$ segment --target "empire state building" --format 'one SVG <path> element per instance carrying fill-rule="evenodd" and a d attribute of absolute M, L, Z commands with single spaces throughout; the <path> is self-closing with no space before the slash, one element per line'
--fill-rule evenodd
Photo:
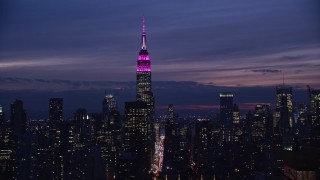
<path fill-rule="evenodd" d="M 154 99 L 153 94 L 151 90 L 151 65 L 150 58 L 149 54 L 147 50 L 146 37 L 146 31 L 145 20 L 143 16 L 142 29 L 142 43 L 141 50 L 140 50 L 137 62 L 136 81 L 136 87 L 137 101 L 141 101 L 146 102 L 150 114 L 149 114 L 151 119 L 153 119 L 154 111 Z"/>

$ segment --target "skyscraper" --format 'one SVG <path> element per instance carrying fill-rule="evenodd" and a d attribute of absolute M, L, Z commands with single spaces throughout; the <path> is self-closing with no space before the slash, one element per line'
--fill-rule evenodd
<path fill-rule="evenodd" d="M 225 141 L 231 141 L 231 134 L 233 127 L 233 94 L 229 92 L 222 92 L 224 93 L 220 93 L 220 122 L 222 126 L 222 140 Z"/>
<path fill-rule="evenodd" d="M 30 161 L 30 156 L 29 151 L 30 153 L 30 147 L 28 141 L 29 140 L 30 140 L 26 134 L 26 125 L 27 127 L 26 113 L 23 107 L 23 101 L 19 100 L 15 100 L 11 105 L 10 112 L 11 112 L 10 123 L 10 130 L 11 128 L 10 137 L 10 142 L 11 148 L 13 152 L 13 158 L 14 156 L 13 162 L 15 167 L 13 171 L 15 177 L 13 178 L 21 179 L 22 177 L 26 177 L 30 175 L 28 172 L 30 172 L 28 168 L 31 166 L 26 166 Z"/>
<path fill-rule="evenodd" d="M 254 111 L 253 121 L 252 128 L 252 132 L 253 140 L 261 139 L 265 140 L 270 141 L 272 137 L 272 116 L 270 108 L 270 106 L 266 104 L 257 104 Z"/>
<path fill-rule="evenodd" d="M 64 171 L 62 167 L 63 161 L 63 156 L 65 156 L 61 153 L 62 143 L 61 145 L 62 140 L 61 131 L 61 127 L 63 119 L 63 99 L 61 98 L 50 98 L 49 101 L 49 121 L 50 126 L 49 131 L 49 138 L 51 143 L 53 143 L 49 145 L 54 149 L 48 157 L 48 158 L 52 158 L 53 164 L 53 178 L 60 179 L 63 177 Z M 45 154 L 47 152 L 41 152 Z"/>
<path fill-rule="evenodd" d="M 50 98 L 49 103 L 49 120 L 53 123 L 58 122 L 62 122 L 63 120 L 63 99 L 61 98 Z"/>
<path fill-rule="evenodd" d="M 102 104 L 103 108 L 103 111 L 104 117 L 108 116 L 111 111 L 112 113 L 112 110 L 116 110 L 117 105 L 116 103 L 116 99 L 114 95 L 113 94 L 109 94 L 107 95 L 106 95 L 104 99 Z"/>
<path fill-rule="evenodd" d="M 15 143 L 16 141 L 16 140 L 20 139 L 21 135 L 24 135 L 26 131 L 26 113 L 23 107 L 23 101 L 19 100 L 15 100 L 14 103 L 11 104 L 11 117 L 10 121 L 11 131 L 11 141 L 12 139 Z"/>
<path fill-rule="evenodd" d="M 140 50 L 137 62 L 136 77 L 136 87 L 137 101 L 141 101 L 146 103 L 147 107 L 147 127 L 148 133 L 147 131 L 148 141 L 148 151 L 149 153 L 148 156 L 151 164 L 154 152 L 152 147 L 154 147 L 155 140 L 154 133 L 154 98 L 151 87 L 151 65 L 150 58 L 149 54 L 147 50 L 146 37 L 146 32 L 145 19 L 143 16 L 142 23 L 142 43 L 141 50 Z"/>
<path fill-rule="evenodd" d="M 310 92 L 311 104 L 311 114 L 312 124 L 315 128 L 315 126 L 320 126 L 320 90 L 313 90 Z"/>
<path fill-rule="evenodd" d="M 170 122 L 172 122 L 174 117 L 174 108 L 173 104 L 169 104 L 168 107 L 168 118 Z"/>
<path fill-rule="evenodd" d="M 291 145 L 292 147 L 293 133 L 293 113 L 292 92 L 292 88 L 283 86 L 281 87 L 277 87 L 276 90 L 276 106 L 274 118 L 274 123 L 275 131 L 279 131 L 278 132 L 283 139 L 283 142 L 284 148 L 290 148 Z"/>
<path fill-rule="evenodd" d="M 146 102 L 148 106 L 151 106 L 152 97 L 151 86 L 151 66 L 149 54 L 147 50 L 146 41 L 146 34 L 145 21 L 143 17 L 142 32 L 142 43 L 141 50 L 140 50 L 137 62 L 136 81 L 137 100 Z"/>
<path fill-rule="evenodd" d="M 141 101 L 146 102 L 148 107 L 148 111 L 150 115 L 150 121 L 154 120 L 153 119 L 154 113 L 154 99 L 151 87 L 151 65 L 150 58 L 149 54 L 147 50 L 146 39 L 146 33 L 145 20 L 143 16 L 142 33 L 142 43 L 141 50 L 140 50 L 137 62 L 136 81 L 136 87 L 137 101 Z"/>
<path fill-rule="evenodd" d="M 168 108 L 168 112 L 165 127 L 164 151 L 163 168 L 163 173 L 166 174 L 177 173 L 176 160 L 175 158 L 178 153 L 179 143 L 179 138 L 178 125 L 179 125 L 174 116 L 174 105 L 169 103 Z"/>
<path fill-rule="evenodd" d="M 154 145 L 154 132 L 153 128 L 154 114 L 154 98 L 151 89 L 151 66 L 150 59 L 146 44 L 146 35 L 145 20 L 143 16 L 142 25 L 142 44 L 137 61 L 136 76 L 136 89 L 137 101 L 133 102 L 125 102 L 125 113 L 124 132 L 123 147 L 121 155 L 119 159 L 120 165 L 119 177 L 129 177 L 139 179 L 143 179 L 147 177 L 151 166 L 153 154 L 152 148 Z"/>
<path fill-rule="evenodd" d="M 233 123 L 233 141 L 239 141 L 241 134 L 242 134 L 240 126 L 240 113 L 239 106 L 235 104 L 234 103 L 232 112 L 233 114 L 233 121 L 232 119 Z"/>
<path fill-rule="evenodd" d="M 280 129 L 281 133 L 285 133 L 282 131 L 287 131 L 291 128 L 293 127 L 293 116 L 292 112 L 293 108 L 292 99 L 292 88 L 290 87 L 277 87 L 276 90 L 276 110 L 275 115 L 274 126 L 278 126 Z"/>
<path fill-rule="evenodd" d="M 144 179 L 148 176 L 148 172 L 150 168 L 149 158 L 148 154 L 149 154 L 150 147 L 148 145 L 148 128 L 147 123 L 148 117 L 147 110 L 148 112 L 148 107 L 146 103 L 141 101 L 137 101 L 133 102 L 125 102 L 125 116 L 124 129 L 123 150 L 120 158 L 121 164 L 119 175 L 120 179 L 126 177 L 133 177 L 137 179 Z"/>

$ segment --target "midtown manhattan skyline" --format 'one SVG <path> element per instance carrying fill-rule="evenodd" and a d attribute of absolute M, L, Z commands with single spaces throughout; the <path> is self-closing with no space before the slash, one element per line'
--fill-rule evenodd
<path fill-rule="evenodd" d="M 319 2 L 315 0 L 300 1 L 296 0 L 242 1 L 161 2 L 125 1 L 115 2 L 93 0 L 44 1 L 0 2 L 0 87 L 0 179 L 164 179 L 320 179 L 320 87 L 319 78 L 320 39 Z"/>
<path fill-rule="evenodd" d="M 235 102 L 239 104 L 241 110 L 252 110 L 257 103 L 275 104 L 275 87 L 283 84 L 283 77 L 285 84 L 293 87 L 294 100 L 305 103 L 308 96 L 306 86 L 309 85 L 313 88 L 319 88 L 320 44 L 319 3 L 315 1 L 302 2 L 298 1 L 275 1 L 259 2 L 248 0 L 241 2 L 218 1 L 188 2 L 181 3 L 175 2 L 122 2 L 78 1 L 38 2 L 34 1 L 22 2 L 2 2 L 1 6 L 5 10 L 0 21 L 3 25 L 0 29 L 0 61 L 1 103 L 6 111 L 16 97 L 25 100 L 30 115 L 47 115 L 46 99 L 52 97 L 61 97 L 65 99 L 66 107 L 66 114 L 72 114 L 77 107 L 84 107 L 93 112 L 101 110 L 99 104 L 104 92 L 117 94 L 120 107 L 126 100 L 135 98 L 135 71 L 137 52 L 140 46 L 141 24 L 141 16 L 146 16 L 149 50 L 152 59 L 153 79 L 153 90 L 156 97 L 156 109 L 165 110 L 168 103 L 173 103 L 178 111 L 211 113 L 219 108 L 219 92 L 235 92 Z"/>

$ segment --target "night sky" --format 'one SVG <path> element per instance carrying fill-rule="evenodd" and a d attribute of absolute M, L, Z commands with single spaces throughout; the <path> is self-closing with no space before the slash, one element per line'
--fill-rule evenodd
<path fill-rule="evenodd" d="M 272 103 L 275 91 L 275 86 L 283 83 L 283 75 L 286 84 L 294 87 L 300 100 L 307 96 L 302 93 L 308 84 L 314 88 L 320 88 L 320 4 L 318 0 L 272 0 L 264 1 L 250 0 L 234 1 L 230 0 L 174 1 L 139 1 L 125 0 L 121 1 L 99 0 L 58 0 L 54 1 L 38 0 L 25 0 L 17 1 L 5 0 L 0 2 L 0 102 L 5 108 L 16 98 L 26 99 L 26 108 L 32 111 L 47 111 L 47 108 L 36 108 L 47 106 L 47 97 L 62 96 L 66 102 L 78 100 L 73 106 L 69 103 L 71 109 L 81 105 L 93 111 L 100 109 L 104 91 L 117 93 L 121 102 L 134 99 L 136 62 L 141 45 L 141 18 L 145 15 L 147 28 L 147 44 L 152 64 L 152 79 L 155 83 L 153 87 L 157 98 L 157 107 L 160 109 L 170 103 L 176 104 L 178 108 L 212 109 L 218 105 L 218 91 L 233 91 L 239 97 L 234 99 L 244 107 L 245 103 L 261 102 Z M 74 92 L 91 92 L 85 96 L 74 97 Z M 170 95 L 170 92 L 181 95 L 178 97 Z M 21 93 L 27 89 L 29 93 Z"/>

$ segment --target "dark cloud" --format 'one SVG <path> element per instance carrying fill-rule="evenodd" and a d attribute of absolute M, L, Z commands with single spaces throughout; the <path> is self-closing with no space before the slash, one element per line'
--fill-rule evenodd
<path fill-rule="evenodd" d="M 284 56 L 280 59 L 285 60 L 301 60 L 306 58 L 307 57 L 309 56 L 305 55 L 301 55 L 299 56 Z"/>
<path fill-rule="evenodd" d="M 86 90 L 94 88 L 95 89 L 102 89 L 106 88 L 111 89 L 131 89 L 131 87 L 135 87 L 135 83 L 133 82 L 125 82 L 103 81 L 79 81 L 63 80 L 59 80 L 55 79 L 53 80 L 36 78 L 36 79 L 23 78 L 9 77 L 0 77 L 0 82 L 3 86 L 0 89 L 5 90 L 15 89 L 16 90 L 26 90 L 31 89 L 46 90 L 58 91 L 73 90 L 71 89 L 78 90 Z"/>
<path fill-rule="evenodd" d="M 258 69 L 256 70 L 252 70 L 252 72 L 261 73 L 265 74 L 272 73 L 281 73 L 282 71 L 281 70 L 271 69 Z"/>

